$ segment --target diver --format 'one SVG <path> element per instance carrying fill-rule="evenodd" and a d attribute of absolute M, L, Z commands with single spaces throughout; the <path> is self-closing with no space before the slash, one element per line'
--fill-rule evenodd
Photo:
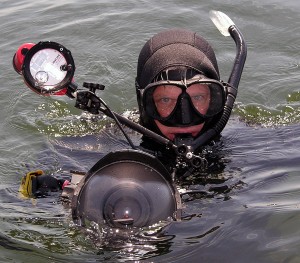
<path fill-rule="evenodd" d="M 158 221 L 180 210 L 180 196 L 174 184 L 177 179 L 184 178 L 192 174 L 201 175 L 207 167 L 207 161 L 202 150 L 211 142 L 218 139 L 228 120 L 232 111 L 247 52 L 246 44 L 239 30 L 226 15 L 218 11 L 214 11 L 211 18 L 222 34 L 233 38 L 237 48 L 236 55 L 231 74 L 227 82 L 221 81 L 215 53 L 211 45 L 202 37 L 196 33 L 185 29 L 172 29 L 161 32 L 150 38 L 141 49 L 138 59 L 135 86 L 140 118 L 138 124 L 110 110 L 104 101 L 96 95 L 96 90 L 104 90 L 104 85 L 84 82 L 83 87 L 89 89 L 82 91 L 72 82 L 75 66 L 70 52 L 58 43 L 42 42 L 19 49 L 13 60 L 14 69 L 24 77 L 25 83 L 33 90 L 42 95 L 65 95 L 76 99 L 75 107 L 96 114 L 101 112 L 115 120 L 115 121 L 133 149 L 109 153 L 100 160 L 86 173 L 74 173 L 70 181 L 56 178 L 45 174 L 40 170 L 28 173 L 22 180 L 20 192 L 37 197 L 47 195 L 47 191 L 56 191 L 63 190 L 62 196 L 68 198 L 71 202 L 73 218 L 82 223 L 85 217 L 93 221 L 103 220 L 114 225 L 121 223 L 142 226 Z M 138 147 L 133 144 L 119 124 L 123 124 L 142 134 L 142 142 Z M 162 205 L 153 217 L 153 204 L 158 202 Z M 96 188 L 96 184 L 101 185 L 103 192 Z M 129 203 L 135 208 L 127 209 Z M 101 200 L 101 210 L 98 204 Z"/>
<path fill-rule="evenodd" d="M 214 51 L 210 44 L 201 36 L 191 31 L 180 29 L 172 29 L 157 34 L 147 41 L 140 53 L 137 67 L 136 90 L 140 116 L 140 123 L 145 127 L 167 138 L 176 143 L 180 143 L 183 140 L 189 140 L 193 141 L 210 128 L 214 126 L 221 116 L 225 105 L 225 92 L 224 87 L 220 80 L 219 70 Z M 141 146 L 146 149 L 153 151 L 162 162 L 174 163 L 174 159 L 175 155 L 169 150 L 149 137 L 143 136 Z M 207 143 L 215 138 L 211 138 Z"/>

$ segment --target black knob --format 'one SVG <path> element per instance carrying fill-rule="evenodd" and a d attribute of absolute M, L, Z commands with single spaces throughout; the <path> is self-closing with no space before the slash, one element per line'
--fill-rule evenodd
<path fill-rule="evenodd" d="M 84 82 L 83 85 L 83 87 L 88 88 L 91 92 L 95 92 L 97 90 L 104 90 L 105 86 L 101 84 L 96 83 L 92 83 Z"/>

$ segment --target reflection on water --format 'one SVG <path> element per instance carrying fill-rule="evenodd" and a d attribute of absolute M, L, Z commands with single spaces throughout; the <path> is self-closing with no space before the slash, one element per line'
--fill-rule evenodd
<path fill-rule="evenodd" d="M 286 103 L 279 105 L 275 107 L 267 107 L 263 105 L 259 104 L 250 104 L 244 105 L 241 103 L 237 104 L 235 109 L 235 113 L 241 117 L 241 120 L 246 122 L 251 125 L 251 124 L 256 125 L 260 125 L 263 127 L 272 127 L 291 124 L 295 123 L 299 123 L 300 117 L 299 119 L 300 113 L 300 98 L 299 91 L 296 91 L 289 94 L 286 99 Z"/>
<path fill-rule="evenodd" d="M 300 262 L 299 205 L 300 188 L 298 183 L 300 150 L 299 101 L 299 68 L 298 45 L 300 37 L 299 26 L 299 3 L 293 0 L 283 1 L 214 1 L 204 4 L 193 0 L 173 2 L 167 1 L 129 1 L 125 3 L 116 1 L 76 1 L 64 0 L 57 3 L 42 0 L 26 1 L 6 1 L 0 3 L 1 38 L 0 43 L 1 53 L 0 66 L 1 70 L 0 123 L 1 142 L 0 149 L 1 184 L 0 189 L 0 262 L 119 262 L 143 260 L 147 262 Z M 34 200 L 20 198 L 17 191 L 21 177 L 30 170 L 41 169 L 54 176 L 66 176 L 66 172 L 73 169 L 86 171 L 107 152 L 129 146 L 110 121 L 101 116 L 94 117 L 81 113 L 73 106 L 75 102 L 65 98 L 54 99 L 35 95 L 21 83 L 20 77 L 13 71 L 11 64 L 13 54 L 22 43 L 50 40 L 61 43 L 71 50 L 76 64 L 75 80 L 80 84 L 84 81 L 93 81 L 106 85 L 103 98 L 115 111 L 120 112 L 136 107 L 134 86 L 135 70 L 138 52 L 145 41 L 153 34 L 167 28 L 182 27 L 197 31 L 209 40 L 216 51 L 222 78 L 225 82 L 231 69 L 234 52 L 233 40 L 222 37 L 209 20 L 208 13 L 212 9 L 221 10 L 228 14 L 240 28 L 248 43 L 248 56 L 233 115 L 214 151 L 208 176 L 211 180 L 204 182 L 192 176 L 180 184 L 183 191 L 197 190 L 198 194 L 184 194 L 183 198 L 185 206 L 183 220 L 123 234 L 107 228 L 79 229 L 72 223 L 69 209 L 62 205 L 58 193 L 52 193 L 46 198 Z M 135 144 L 139 144 L 140 136 L 128 132 Z"/>

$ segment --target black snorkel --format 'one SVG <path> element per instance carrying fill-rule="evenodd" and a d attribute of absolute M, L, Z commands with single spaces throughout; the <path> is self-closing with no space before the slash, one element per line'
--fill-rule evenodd
<path fill-rule="evenodd" d="M 221 133 L 228 121 L 237 95 L 238 87 L 246 59 L 247 53 L 247 46 L 242 34 L 238 28 L 230 18 L 225 14 L 219 11 L 210 11 L 210 17 L 213 22 L 219 30 L 224 36 L 231 36 L 236 44 L 236 54 L 234 63 L 231 74 L 228 81 L 228 85 L 226 85 L 227 93 L 223 114 L 215 125 L 197 138 L 192 144 L 193 150 L 205 144 L 209 141 L 216 136 Z"/>

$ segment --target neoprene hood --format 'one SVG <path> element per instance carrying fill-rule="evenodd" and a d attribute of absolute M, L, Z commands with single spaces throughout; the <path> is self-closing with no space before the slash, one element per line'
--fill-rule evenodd
<path fill-rule="evenodd" d="M 158 74 L 162 71 L 170 67 L 181 66 L 185 66 L 196 70 L 203 73 L 207 77 L 212 79 L 219 80 L 219 71 L 214 51 L 208 42 L 202 37 L 191 31 L 179 29 L 166 30 L 155 35 L 149 40 L 145 44 L 141 51 L 138 59 L 137 74 L 136 80 L 139 87 L 141 89 L 145 88 L 154 78 Z"/>

